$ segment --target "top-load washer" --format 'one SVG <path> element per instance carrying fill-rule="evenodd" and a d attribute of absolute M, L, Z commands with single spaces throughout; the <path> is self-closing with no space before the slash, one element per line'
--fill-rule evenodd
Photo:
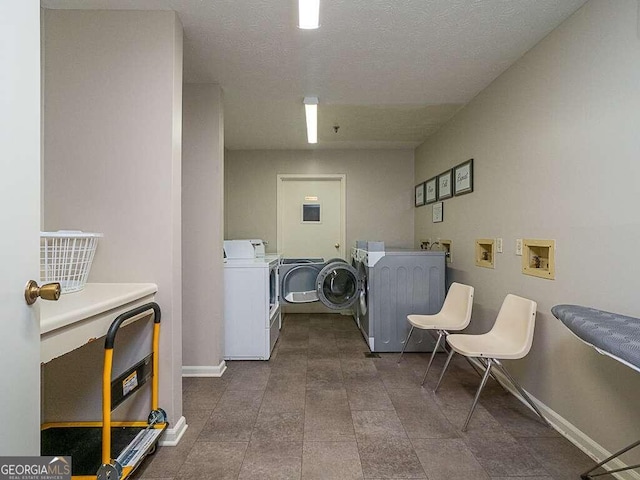
<path fill-rule="evenodd" d="M 384 242 L 360 241 L 356 243 L 355 257 L 358 258 L 364 272 L 359 299 L 359 326 L 372 352 L 397 352 L 401 351 L 410 327 L 407 321 L 407 314 L 435 314 L 441 309 L 445 296 L 445 252 L 437 251 L 385 248 Z M 425 331 L 415 331 L 405 351 L 432 351 L 435 343 L 431 335 Z"/>
<path fill-rule="evenodd" d="M 224 240 L 223 245 L 225 258 L 234 259 L 256 258 L 265 257 L 265 248 L 266 242 L 260 239 L 241 239 L 237 240 Z"/>
<path fill-rule="evenodd" d="M 332 309 L 338 310 L 350 308 L 359 298 L 362 282 L 357 269 L 342 259 L 336 258 L 326 261 L 321 258 L 283 258 L 280 267 L 281 304 L 296 304 L 318 302 Z"/>

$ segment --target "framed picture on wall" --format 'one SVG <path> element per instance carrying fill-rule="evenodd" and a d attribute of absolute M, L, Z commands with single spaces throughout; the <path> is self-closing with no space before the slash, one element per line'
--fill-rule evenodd
<path fill-rule="evenodd" d="M 424 188 L 425 185 L 424 182 L 420 184 L 415 186 L 415 207 L 417 207 L 425 205 Z"/>
<path fill-rule="evenodd" d="M 437 177 L 433 177 L 425 182 L 425 200 L 426 204 L 430 204 L 437 201 Z"/>
<path fill-rule="evenodd" d="M 460 164 L 454 168 L 454 193 L 456 196 L 469 193 L 473 191 L 473 158 Z"/>
<path fill-rule="evenodd" d="M 432 209 L 432 222 L 434 223 L 438 223 L 443 221 L 443 202 L 438 202 L 433 204 Z"/>
<path fill-rule="evenodd" d="M 453 193 L 452 188 L 452 171 L 451 169 L 438 175 L 438 200 L 443 200 L 452 197 Z"/>

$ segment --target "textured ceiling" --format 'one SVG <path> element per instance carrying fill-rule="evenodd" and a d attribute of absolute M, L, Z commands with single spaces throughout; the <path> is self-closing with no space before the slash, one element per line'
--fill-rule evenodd
<path fill-rule="evenodd" d="M 228 149 L 366 148 L 400 148 L 417 146 L 508 67 L 583 4 L 586 0 L 321 0 L 319 30 L 300 30 L 296 27 L 297 0 L 41 0 L 44 8 L 111 9 L 164 9 L 177 11 L 184 28 L 184 81 L 191 83 L 219 83 L 225 92 L 225 144 Z M 319 143 L 312 148 L 307 144 L 302 98 L 310 95 L 319 97 Z M 334 133 L 333 125 L 339 125 L 338 133 Z"/>

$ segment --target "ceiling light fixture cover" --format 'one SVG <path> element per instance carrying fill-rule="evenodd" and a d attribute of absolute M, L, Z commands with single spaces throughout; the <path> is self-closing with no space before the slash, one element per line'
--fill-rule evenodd
<path fill-rule="evenodd" d="M 299 29 L 315 29 L 319 28 L 319 6 L 320 0 L 299 0 Z"/>
<path fill-rule="evenodd" d="M 305 97 L 304 100 L 306 120 L 308 143 L 313 144 L 317 144 L 317 113 L 318 97 Z"/>

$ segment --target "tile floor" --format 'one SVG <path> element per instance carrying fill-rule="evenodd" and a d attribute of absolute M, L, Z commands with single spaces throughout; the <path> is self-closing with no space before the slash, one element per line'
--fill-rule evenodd
<path fill-rule="evenodd" d="M 398 354 L 381 354 L 379 358 L 368 358 L 363 354 L 369 351 L 352 318 L 340 315 L 296 315 L 285 316 L 280 338 L 269 362 L 228 362 L 228 369 L 222 378 L 184 378 L 183 408 L 189 427 L 179 446 L 161 448 L 142 465 L 132 478 L 161 480 L 244 479 L 312 479 L 331 480 L 407 478 L 436 480 L 469 479 L 509 480 L 524 477 L 529 480 L 576 479 L 593 464 L 590 459 L 557 433 L 541 424 L 531 412 L 490 379 L 466 434 L 460 431 L 480 379 L 462 357 L 456 356 L 437 394 L 432 392 L 445 357 L 439 354 L 424 389 L 419 386 L 429 354 L 406 354 L 400 366 L 396 362 Z"/>

